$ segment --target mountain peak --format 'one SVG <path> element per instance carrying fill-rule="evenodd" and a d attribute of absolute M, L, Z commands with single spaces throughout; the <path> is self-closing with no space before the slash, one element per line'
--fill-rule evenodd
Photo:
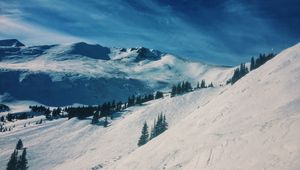
<path fill-rule="evenodd" d="M 0 40 L 0 46 L 9 47 L 24 47 L 25 45 L 16 39 L 3 39 L 5 40 Z"/>
<path fill-rule="evenodd" d="M 136 61 L 139 61 L 147 59 L 150 60 L 158 60 L 162 57 L 161 56 L 163 53 L 157 50 L 153 50 L 148 48 L 143 47 L 139 47 L 138 49 L 137 47 L 137 54 L 138 54 L 136 58 Z"/>
<path fill-rule="evenodd" d="M 98 59 L 109 60 L 110 58 L 108 54 L 110 53 L 110 48 L 101 46 L 102 45 L 96 44 L 88 44 L 84 42 L 73 43 L 71 50 L 70 48 L 69 54 L 81 55 L 96 59 Z"/>

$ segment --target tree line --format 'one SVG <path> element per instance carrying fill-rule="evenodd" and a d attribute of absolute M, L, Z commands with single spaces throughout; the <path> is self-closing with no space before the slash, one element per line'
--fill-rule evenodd
<path fill-rule="evenodd" d="M 251 71 L 258 68 L 259 67 L 265 63 L 269 60 L 275 57 L 275 54 L 271 53 L 267 54 L 259 54 L 258 58 L 251 57 L 250 66 L 250 71 L 248 68 L 245 64 L 246 63 L 241 63 L 239 67 L 235 69 L 233 75 L 227 82 L 228 85 L 229 83 L 233 85 L 236 82 L 247 74 Z"/>
<path fill-rule="evenodd" d="M 75 117 L 79 119 L 83 119 L 90 116 L 93 116 L 92 124 L 96 124 L 97 120 L 104 117 L 106 121 L 109 116 L 112 120 L 114 112 L 119 112 L 129 107 L 137 105 L 140 105 L 146 102 L 156 99 L 163 98 L 163 92 L 158 91 L 154 94 L 142 95 L 136 95 L 138 96 L 133 95 L 129 97 L 128 98 L 127 102 L 121 102 L 123 101 L 115 102 L 115 100 L 114 100 L 110 102 L 106 102 L 102 104 L 98 105 L 91 106 L 70 106 L 61 108 L 59 107 L 51 109 L 42 105 L 28 106 L 31 110 L 31 112 L 40 113 L 46 116 L 47 119 L 50 120 L 59 118 L 64 117 L 68 117 L 68 119 Z M 29 113 L 23 112 L 25 113 L 23 113 L 19 115 L 13 114 L 9 114 L 6 116 L 6 120 L 11 121 L 15 119 L 27 119 L 29 116 L 30 118 Z M 5 121 L 5 117 L 3 115 L 0 119 L 0 121 Z M 62 113 L 66 113 L 67 114 L 62 114 Z"/>
<path fill-rule="evenodd" d="M 175 97 L 174 96 L 190 92 L 194 90 L 202 89 L 203 88 L 214 87 L 213 83 L 212 82 L 208 85 L 207 86 L 205 80 L 202 80 L 201 83 L 201 85 L 198 81 L 197 84 L 195 88 L 192 88 L 192 86 L 190 82 L 186 81 L 181 82 L 176 85 L 173 85 L 171 91 L 171 97 Z"/>

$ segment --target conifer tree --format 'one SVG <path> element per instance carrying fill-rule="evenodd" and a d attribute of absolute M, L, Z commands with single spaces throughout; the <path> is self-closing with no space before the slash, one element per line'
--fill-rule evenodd
<path fill-rule="evenodd" d="M 21 139 L 19 139 L 16 146 L 16 150 L 20 150 L 23 149 L 23 143 Z"/>
<path fill-rule="evenodd" d="M 154 126 L 155 131 L 156 135 L 157 136 L 162 133 L 162 115 L 160 114 L 159 113 L 156 124 Z"/>
<path fill-rule="evenodd" d="M 50 108 L 47 108 L 44 113 L 47 119 L 50 119 L 50 115 L 51 113 Z"/>
<path fill-rule="evenodd" d="M 254 57 L 251 57 L 250 71 L 254 70 L 255 68 L 255 64 Z"/>
<path fill-rule="evenodd" d="M 181 93 L 185 92 L 186 90 L 186 82 L 183 81 L 181 84 Z"/>
<path fill-rule="evenodd" d="M 143 127 L 141 136 L 138 142 L 138 146 L 141 146 L 147 143 L 149 139 L 148 126 L 146 122 L 145 122 Z"/>
<path fill-rule="evenodd" d="M 174 97 L 177 93 L 177 87 L 174 85 L 172 86 L 171 97 Z"/>
<path fill-rule="evenodd" d="M 159 91 L 157 91 L 155 97 L 155 99 L 158 99 L 163 97 L 163 93 Z"/>
<path fill-rule="evenodd" d="M 163 132 L 168 129 L 168 123 L 167 123 L 165 115 L 163 115 L 162 124 L 162 132 Z"/>
<path fill-rule="evenodd" d="M 156 128 L 156 119 L 154 119 L 153 127 L 151 129 L 150 140 L 156 137 L 157 135 L 156 130 L 155 126 Z"/>
<path fill-rule="evenodd" d="M 199 81 L 198 80 L 196 87 L 196 89 L 199 89 L 200 87 Z"/>
<path fill-rule="evenodd" d="M 249 71 L 247 67 L 246 67 L 244 63 L 241 63 L 240 67 L 235 69 L 234 72 L 233 77 L 231 79 L 231 84 L 233 84 L 248 73 Z"/>
<path fill-rule="evenodd" d="M 22 154 L 19 159 L 18 162 L 18 170 L 27 170 L 28 168 L 27 163 L 28 165 L 28 162 L 26 156 L 26 148 L 24 148 Z"/>
<path fill-rule="evenodd" d="M 154 95 L 153 94 L 149 94 L 148 97 L 149 101 L 154 99 Z"/>
<path fill-rule="evenodd" d="M 141 96 L 137 96 L 136 100 L 136 104 L 140 104 L 138 105 L 142 104 L 142 101 Z"/>
<path fill-rule="evenodd" d="M 151 130 L 150 140 L 156 137 L 162 133 L 166 130 L 167 130 L 168 126 L 168 123 L 167 123 L 165 115 L 163 115 L 162 113 L 158 115 L 157 120 L 157 122 L 155 118 L 153 128 Z"/>
<path fill-rule="evenodd" d="M 176 94 L 181 94 L 182 88 L 181 87 L 181 83 L 178 83 L 177 86 L 176 90 Z"/>
<path fill-rule="evenodd" d="M 16 150 L 15 149 L 11 156 L 6 168 L 6 170 L 18 170 L 18 151 Z"/>
<path fill-rule="evenodd" d="M 3 122 L 5 121 L 4 115 L 3 117 L 2 115 L 0 121 Z"/>
<path fill-rule="evenodd" d="M 120 100 L 117 104 L 116 109 L 116 111 L 121 111 L 122 107 L 122 102 Z"/>
<path fill-rule="evenodd" d="M 191 83 L 187 81 L 186 83 L 185 81 L 184 90 L 186 92 L 190 92 L 192 89 Z"/>
<path fill-rule="evenodd" d="M 202 80 L 201 83 L 200 88 L 206 88 L 206 85 L 205 80 Z"/>

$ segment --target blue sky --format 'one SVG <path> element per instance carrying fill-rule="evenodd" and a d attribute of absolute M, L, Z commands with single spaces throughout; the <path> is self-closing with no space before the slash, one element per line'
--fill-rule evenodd
<path fill-rule="evenodd" d="M 215 64 L 236 65 L 262 52 L 277 52 L 300 41 L 300 0 L 274 0 L 270 1 L 254 0 L 140 0 L 16 0 L 0 0 L 0 38 L 16 38 L 28 45 L 63 43 L 82 41 L 93 43 L 98 43 L 104 46 L 129 47 L 143 46 L 168 52 L 183 57 Z"/>

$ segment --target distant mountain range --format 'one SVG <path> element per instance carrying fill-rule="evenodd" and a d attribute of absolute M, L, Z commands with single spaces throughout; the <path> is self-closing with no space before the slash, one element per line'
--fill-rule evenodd
<path fill-rule="evenodd" d="M 146 94 L 151 93 L 157 90 L 169 90 L 173 84 L 176 84 L 181 81 L 189 81 L 194 85 L 203 79 L 216 85 L 225 84 L 226 80 L 232 75 L 233 68 L 221 66 L 215 66 L 199 62 L 191 61 L 166 53 L 144 47 L 132 48 L 112 48 L 106 47 L 96 44 L 88 44 L 84 42 L 69 44 L 63 44 L 32 46 L 27 46 L 15 39 L 10 39 L 6 40 L 0 40 L 0 94 L 10 94 L 10 99 L 25 100 L 33 100 L 46 105 L 56 106 L 69 105 L 76 103 L 85 104 L 97 104 L 115 99 L 125 101 L 130 95 Z"/>

